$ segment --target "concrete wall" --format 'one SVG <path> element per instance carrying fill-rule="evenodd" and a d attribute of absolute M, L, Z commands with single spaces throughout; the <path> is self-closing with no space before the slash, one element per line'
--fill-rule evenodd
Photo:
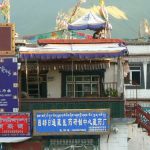
<path fill-rule="evenodd" d="M 127 140 L 128 136 L 128 125 L 118 125 L 120 124 L 116 125 L 113 127 L 112 126 L 112 130 L 114 128 L 118 130 L 116 131 L 118 132 L 112 131 L 111 132 L 109 136 L 105 135 L 101 136 L 100 141 L 100 150 L 128 150 L 128 144 Z"/>
<path fill-rule="evenodd" d="M 105 73 L 104 82 L 117 82 L 117 65 L 111 65 L 110 68 L 107 69 Z"/>
<path fill-rule="evenodd" d="M 142 54 L 148 54 L 146 55 L 150 54 L 150 45 L 129 45 L 127 46 L 129 53 L 129 55 L 132 55 L 139 54 L 137 55 Z"/>
<path fill-rule="evenodd" d="M 150 136 L 147 135 L 149 134 L 145 131 L 143 130 L 145 129 L 139 128 L 138 129 L 137 124 L 132 124 L 134 125 L 130 125 L 128 129 L 129 129 L 129 136 L 130 140 L 128 142 L 128 150 L 150 150 Z"/>
<path fill-rule="evenodd" d="M 48 72 L 47 79 L 47 97 L 50 98 L 60 98 L 61 96 L 61 73 L 60 73 L 57 71 L 50 71 L 52 72 Z"/>
<path fill-rule="evenodd" d="M 101 136 L 100 141 L 100 146 L 99 150 L 150 150 L 150 137 L 146 131 L 147 130 L 141 129 L 143 128 L 138 128 L 138 125 L 136 124 L 122 125 L 116 124 L 115 127 L 116 128 L 118 129 L 118 132 L 113 132 L 112 130 L 110 134 L 109 136 L 105 135 Z M 113 124 L 111 128 L 111 129 L 113 128 Z"/>

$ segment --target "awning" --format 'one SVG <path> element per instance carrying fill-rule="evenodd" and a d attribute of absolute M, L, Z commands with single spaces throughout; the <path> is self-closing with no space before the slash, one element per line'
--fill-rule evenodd
<path fill-rule="evenodd" d="M 106 21 L 105 21 L 101 18 L 95 14 L 91 12 L 88 12 L 87 14 L 78 19 L 72 23 L 68 25 L 68 30 L 87 30 L 85 29 L 95 30 L 107 28 L 108 29 L 112 29 L 112 28 L 111 24 L 107 24 Z"/>
<path fill-rule="evenodd" d="M 88 59 L 99 58 L 109 58 L 120 57 L 125 55 L 127 51 L 125 50 L 123 50 L 119 52 L 105 53 L 54 53 L 56 54 L 49 53 L 41 54 L 37 54 L 31 53 L 33 54 L 21 54 L 18 56 L 22 59 L 39 59 L 43 60 L 48 59 L 61 59 L 76 58 Z"/>
<path fill-rule="evenodd" d="M 36 63 L 31 62 L 33 61 L 29 62 L 26 63 L 28 63 L 28 67 L 27 68 L 25 61 L 24 63 L 22 62 L 21 66 L 21 70 L 26 70 L 26 68 L 31 71 L 32 69 L 32 71 L 37 69 L 37 65 L 39 66 L 38 69 L 42 71 L 49 70 L 54 71 L 52 70 L 67 71 L 73 71 L 71 70 L 78 71 L 91 71 L 95 70 L 106 69 L 110 67 L 110 60 L 101 60 L 103 61 L 97 60 L 85 60 L 87 61 L 80 60 L 76 61 L 78 60 L 68 60 L 64 61 L 60 60 L 62 61 L 56 60 L 57 61 L 52 60 L 47 62 L 46 61 L 38 62 L 38 64 Z"/>
<path fill-rule="evenodd" d="M 92 30 L 103 29 L 106 27 L 106 23 L 102 23 L 104 24 L 90 24 L 76 25 L 71 25 L 73 24 L 68 25 L 68 30 L 84 30 L 88 29 Z"/>
<path fill-rule="evenodd" d="M 19 52 L 19 57 L 22 59 L 43 59 L 41 60 L 50 59 L 67 59 L 72 58 L 85 59 L 104 58 L 112 58 L 124 56 L 128 53 L 126 46 L 118 44 L 119 43 L 109 43 L 105 44 L 106 43 L 102 44 L 49 44 L 43 47 L 31 48 L 33 47 L 20 47 Z"/>

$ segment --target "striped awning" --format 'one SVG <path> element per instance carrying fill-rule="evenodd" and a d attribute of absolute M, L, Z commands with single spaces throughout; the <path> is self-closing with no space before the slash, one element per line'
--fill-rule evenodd
<path fill-rule="evenodd" d="M 93 43 L 95 44 L 49 44 L 45 46 L 40 46 L 36 48 L 28 47 L 20 47 L 19 52 L 19 57 L 22 59 L 39 59 L 43 60 L 48 59 L 67 59 L 71 58 L 84 59 L 104 58 L 112 58 L 124 56 L 128 53 L 126 46 L 119 43 L 107 43 L 97 44 Z"/>
<path fill-rule="evenodd" d="M 28 70 L 32 71 L 37 69 L 37 63 L 38 63 L 39 70 L 50 70 L 54 71 L 52 70 L 67 71 L 73 71 L 71 70 L 78 71 L 84 71 L 88 70 L 89 71 L 96 70 L 105 69 L 110 67 L 110 61 L 108 60 L 105 60 L 101 61 L 91 61 L 93 62 L 89 61 L 65 61 L 61 62 L 63 61 L 58 62 L 54 61 L 48 61 L 40 62 L 42 61 L 36 63 L 34 62 L 30 62 L 30 61 L 25 63 L 25 62 L 21 64 L 21 70 L 26 70 L 26 63 L 28 63 Z"/>

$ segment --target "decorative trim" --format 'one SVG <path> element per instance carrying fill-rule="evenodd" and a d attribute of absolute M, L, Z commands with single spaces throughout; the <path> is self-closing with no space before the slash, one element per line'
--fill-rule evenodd
<path fill-rule="evenodd" d="M 0 52 L 0 56 L 10 56 L 15 55 L 15 26 L 14 24 L 10 24 L 6 23 L 8 24 L 0 24 L 0 43 L 2 42 L 2 44 L 0 44 Z"/>

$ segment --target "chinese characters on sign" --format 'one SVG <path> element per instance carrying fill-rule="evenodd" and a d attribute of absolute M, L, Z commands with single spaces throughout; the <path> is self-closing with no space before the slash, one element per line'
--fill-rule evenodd
<path fill-rule="evenodd" d="M 30 136 L 31 132 L 30 134 L 30 113 L 0 113 L 0 136 Z"/>
<path fill-rule="evenodd" d="M 110 118 L 110 114 L 108 110 L 103 111 L 101 110 L 96 110 L 98 111 L 92 110 L 88 111 L 86 110 L 70 111 L 72 110 L 65 112 L 65 109 L 64 112 L 58 110 L 58 112 L 52 112 L 48 111 L 38 112 L 34 111 L 34 126 L 35 126 L 34 130 L 34 134 L 43 134 L 43 135 L 47 133 L 52 134 L 63 134 L 80 132 L 85 133 L 93 133 L 97 134 L 103 132 L 108 132 L 110 128 L 109 120 Z"/>
<path fill-rule="evenodd" d="M 15 57 L 10 57 L 6 58 L 2 57 L 0 59 L 0 91 L 0 112 L 16 112 L 18 109 L 18 79 L 17 62 L 17 58 Z"/>

